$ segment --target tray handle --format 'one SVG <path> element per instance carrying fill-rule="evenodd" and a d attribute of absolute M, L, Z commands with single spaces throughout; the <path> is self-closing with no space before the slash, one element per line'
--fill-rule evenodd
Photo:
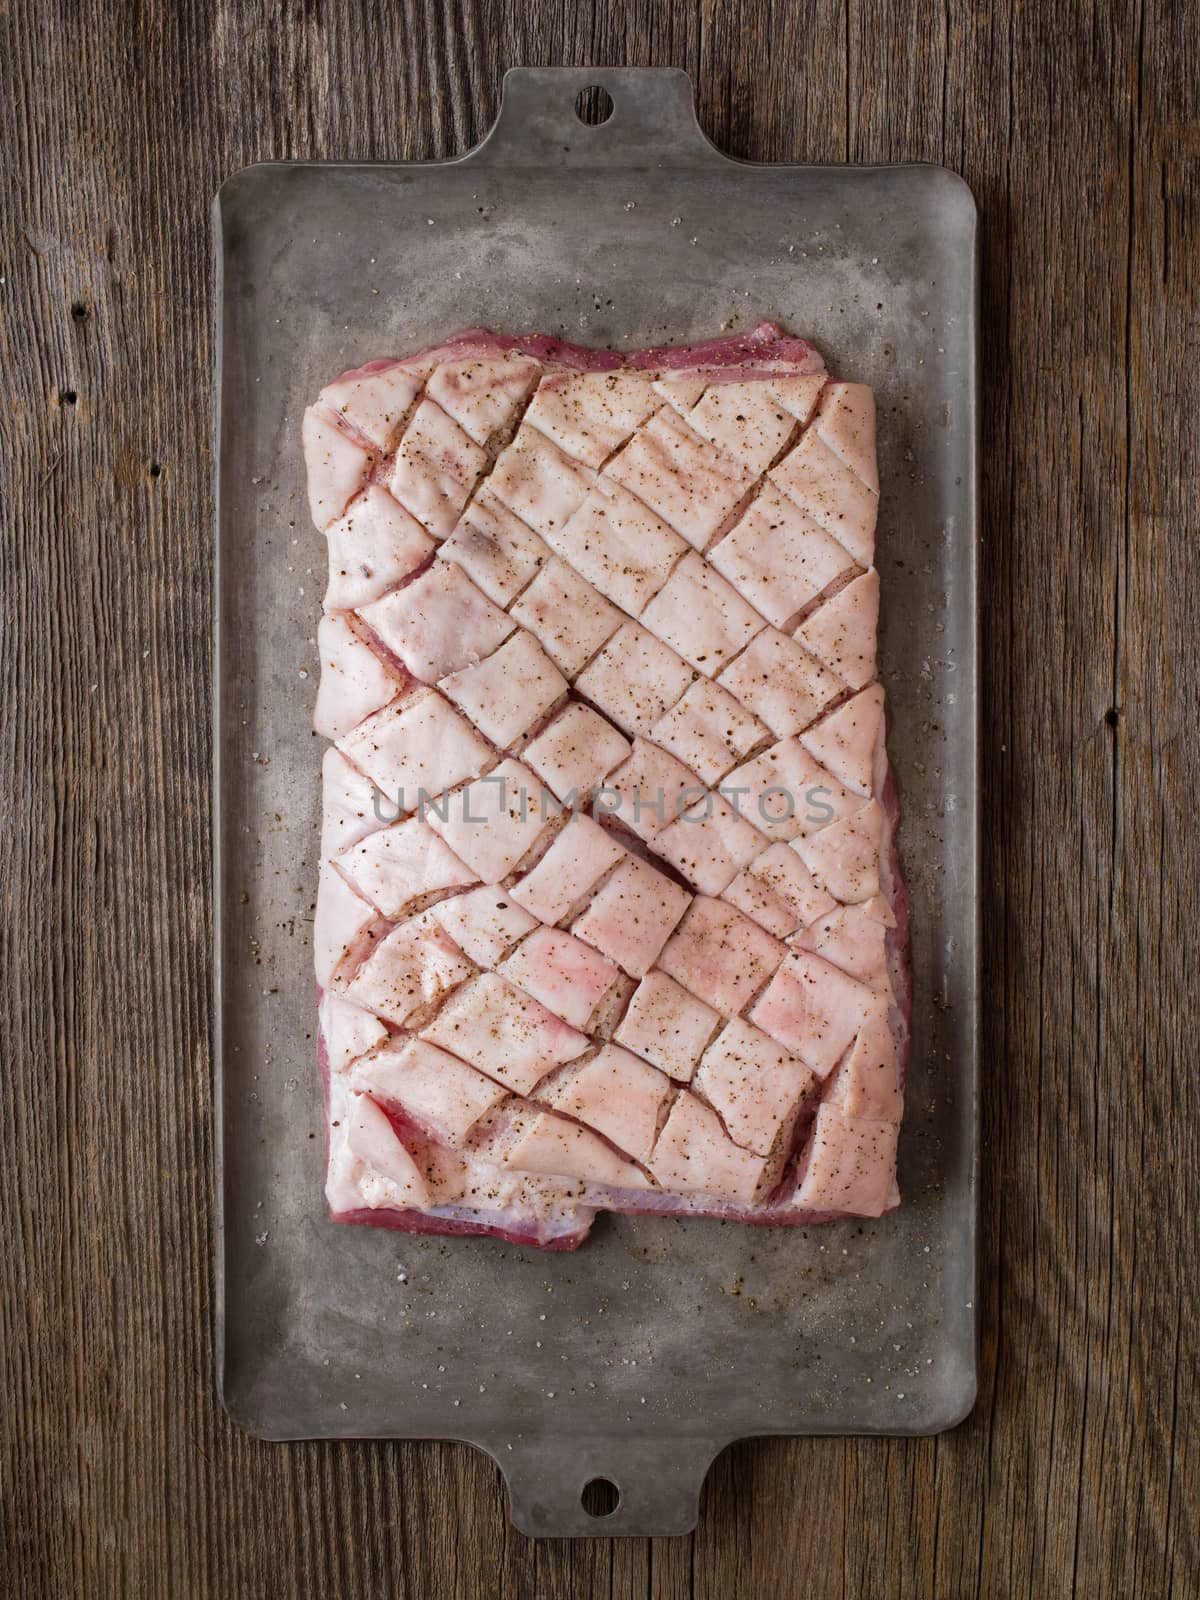
<path fill-rule="evenodd" d="M 513 165 L 596 166 L 640 164 L 656 166 L 690 164 L 716 152 L 696 121 L 692 81 L 685 71 L 672 68 L 581 68 L 512 68 L 504 76 L 500 112 L 489 134 L 468 159 Z M 612 113 L 605 122 L 589 126 L 576 113 L 576 100 L 582 91 L 597 85 L 612 98 Z"/>
<path fill-rule="evenodd" d="M 533 1537 L 668 1536 L 688 1533 L 696 1525 L 701 1487 L 712 1462 L 726 1441 L 688 1437 L 637 1438 L 545 1436 L 483 1446 L 500 1467 L 508 1489 L 511 1521 L 519 1531 Z"/>

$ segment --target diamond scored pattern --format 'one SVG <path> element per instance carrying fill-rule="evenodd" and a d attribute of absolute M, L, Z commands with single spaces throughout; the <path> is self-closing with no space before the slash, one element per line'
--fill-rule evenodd
<path fill-rule="evenodd" d="M 895 1036 L 879 1019 L 891 996 L 881 864 L 882 693 L 873 680 L 878 581 L 872 565 L 876 485 L 870 392 L 804 372 L 573 371 L 492 342 L 462 343 L 439 359 L 372 367 L 331 384 L 306 419 L 311 502 L 331 545 L 322 717 L 340 736 L 341 766 L 327 766 L 327 847 L 316 939 L 338 1012 L 322 1011 L 331 1062 L 330 1016 L 345 1029 L 338 1105 L 374 1096 L 392 1133 L 369 1116 L 372 1159 L 331 1142 L 330 1204 L 352 1185 L 358 1206 L 490 1211 L 474 1197 L 479 1173 L 539 1175 L 502 1201 L 510 1216 L 575 1192 L 614 1209 L 646 1209 L 646 1191 L 675 1192 L 738 1211 L 797 1193 L 875 1214 L 893 1199 L 887 1124 L 897 1116 Z M 821 1150 L 793 1157 L 794 1129 L 822 1099 Z M 592 796 L 595 819 L 565 818 L 558 803 Z M 379 663 L 364 718 L 363 663 L 350 648 Z M 858 1111 L 885 1107 L 875 1146 Z M 446 1148 L 419 1180 L 421 1141 Z M 387 800 L 365 816 L 364 782 Z"/>

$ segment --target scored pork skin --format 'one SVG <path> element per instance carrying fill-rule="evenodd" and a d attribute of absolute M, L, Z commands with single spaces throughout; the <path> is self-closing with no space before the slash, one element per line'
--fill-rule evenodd
<path fill-rule="evenodd" d="M 326 764 L 326 832 L 317 916 L 322 1061 L 329 1088 L 329 1205 L 338 1219 L 425 1231 L 488 1233 L 549 1248 L 574 1248 L 599 1208 L 799 1225 L 845 1214 L 876 1215 L 896 1204 L 895 1145 L 908 1048 L 907 906 L 895 843 L 898 809 L 875 667 L 879 588 L 873 557 L 878 488 L 870 391 L 831 379 L 809 343 L 766 323 L 741 336 L 624 354 L 472 329 L 416 356 L 357 368 L 323 389 L 303 428 L 310 503 L 330 546 L 318 728 L 337 741 L 338 761 Z M 680 998 L 711 1034 L 679 1050 Z M 523 793 L 581 806 L 569 824 Z"/>

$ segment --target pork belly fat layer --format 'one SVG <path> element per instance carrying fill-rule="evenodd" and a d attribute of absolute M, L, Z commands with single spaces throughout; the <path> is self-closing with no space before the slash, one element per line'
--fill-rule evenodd
<path fill-rule="evenodd" d="M 372 361 L 324 386 L 301 425 L 312 516 L 328 547 L 315 727 L 327 740 L 314 951 L 330 1124 L 327 1197 L 336 1218 L 418 1231 L 484 1233 L 550 1248 L 574 1248 L 598 1209 L 794 1223 L 835 1214 L 877 1216 L 896 1203 L 895 1155 L 908 1041 L 907 926 L 876 644 L 881 588 L 874 558 L 879 493 L 873 397 L 864 386 L 831 379 L 813 347 L 766 322 L 746 332 L 678 349 L 592 352 L 548 337 L 469 331 L 409 358 Z"/>

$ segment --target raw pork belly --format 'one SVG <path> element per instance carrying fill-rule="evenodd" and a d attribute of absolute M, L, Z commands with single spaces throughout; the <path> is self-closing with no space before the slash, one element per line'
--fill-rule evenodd
<path fill-rule="evenodd" d="M 878 1216 L 898 1204 L 895 1159 L 909 1027 L 906 902 L 893 841 L 898 809 L 884 744 L 884 693 L 875 676 L 879 581 L 873 562 L 878 489 L 871 390 L 831 378 L 812 346 L 766 322 L 747 335 L 626 355 L 474 330 L 407 360 L 375 361 L 332 382 L 305 414 L 303 436 L 312 514 L 330 549 L 316 727 L 326 738 L 322 856 L 314 941 L 329 1119 L 328 1202 L 337 1220 L 443 1233 L 486 1233 L 551 1248 L 574 1248 L 600 1209 L 798 1225 L 845 1215 Z"/>

